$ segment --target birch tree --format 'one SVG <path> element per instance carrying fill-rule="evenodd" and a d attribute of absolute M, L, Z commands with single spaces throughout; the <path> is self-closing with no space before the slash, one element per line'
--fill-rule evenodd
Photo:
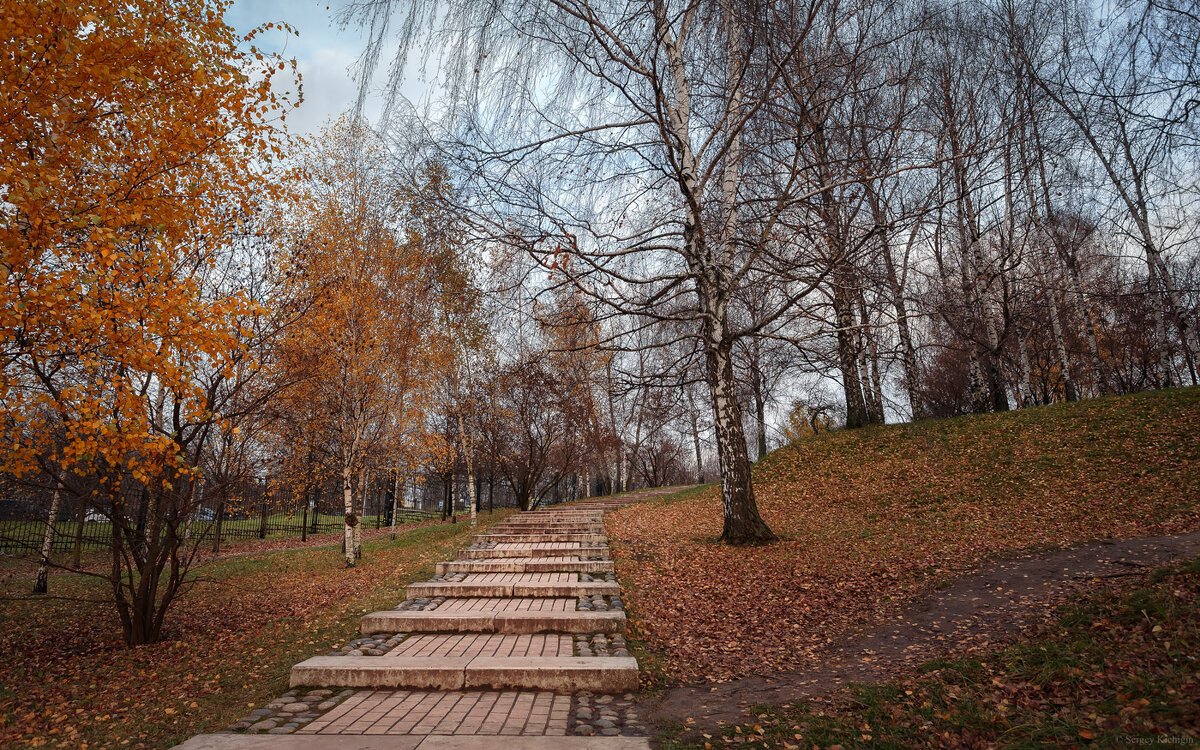
<path fill-rule="evenodd" d="M 304 310 L 297 323 L 289 327 L 278 351 L 281 372 L 296 383 L 287 396 L 327 432 L 327 448 L 341 478 L 345 566 L 354 567 L 358 554 L 356 528 L 361 521 L 355 511 L 354 478 L 373 459 L 378 466 L 397 453 L 422 454 L 435 439 L 426 428 L 426 411 L 453 355 L 438 334 L 443 310 L 436 272 L 449 262 L 444 244 L 426 241 L 413 215 L 411 190 L 384 175 L 386 151 L 381 140 L 362 124 L 342 118 L 299 155 L 293 196 L 280 212 L 282 254 L 279 272 L 290 287 L 287 297 Z"/>
<path fill-rule="evenodd" d="M 760 543 L 775 538 L 758 513 L 736 388 L 733 350 L 737 340 L 777 329 L 816 291 L 822 275 L 807 244 L 786 241 L 777 234 L 781 217 L 821 190 L 800 179 L 795 160 L 795 133 L 756 127 L 781 94 L 780 71 L 798 52 L 827 5 L 821 0 L 805 3 L 646 2 L 616 5 L 570 0 L 524 3 L 413 3 L 380 1 L 351 4 L 348 17 L 376 29 L 364 59 L 364 76 L 386 47 L 389 20 L 402 30 L 393 69 L 402 70 L 408 54 L 422 44 L 461 51 L 442 60 L 441 78 L 454 118 L 440 124 L 462 167 L 475 177 L 470 199 L 491 234 L 560 269 L 581 292 L 614 313 L 687 328 L 702 352 L 721 470 L 725 541 L 732 544 Z M 737 325 L 729 311 L 737 289 L 756 284 L 772 285 L 771 308 L 750 328 Z M 823 34 L 858 21 L 861 7 L 835 7 L 825 15 Z"/>

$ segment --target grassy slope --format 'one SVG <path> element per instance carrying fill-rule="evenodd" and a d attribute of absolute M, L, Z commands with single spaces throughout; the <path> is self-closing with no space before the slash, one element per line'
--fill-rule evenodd
<path fill-rule="evenodd" d="M 470 544 L 470 524 L 461 522 L 403 530 L 395 542 L 385 537 L 364 543 L 364 558 L 356 569 L 345 570 L 338 546 L 274 552 L 214 562 L 200 569 L 204 579 L 171 611 L 165 642 L 130 650 L 119 642 L 119 626 L 112 605 L 77 601 L 102 598 L 106 591 L 92 581 L 70 577 L 53 579 L 51 594 L 60 598 L 0 601 L 0 729 L 0 746 L 113 747 L 168 747 L 199 731 L 218 731 L 284 690 L 292 663 L 342 645 L 355 634 L 361 613 L 394 606 L 403 596 L 403 585 L 430 576 L 434 562 L 452 557 L 454 549 Z M 8 581 L 1 590 L 9 596 L 27 593 L 27 581 Z M 481 516 L 481 527 L 507 516 L 507 510 Z"/>
<path fill-rule="evenodd" d="M 688 681 L 718 680 L 798 666 L 827 640 L 880 620 L 929 588 L 991 557 L 1039 547 L 1059 547 L 1096 539 L 1176 532 L 1200 528 L 1200 389 L 1190 388 L 1025 410 L 827 434 L 778 450 L 754 467 L 759 509 L 783 542 L 749 550 L 713 544 L 721 528 L 720 498 L 716 486 L 626 508 L 608 519 L 621 577 L 659 678 Z"/>
<path fill-rule="evenodd" d="M 1200 672 L 1196 667 L 1196 650 L 1200 643 L 1200 559 L 1177 567 L 1159 570 L 1127 593 L 1102 593 L 1066 609 L 1048 634 L 995 653 L 983 661 L 962 658 L 925 663 L 919 675 L 903 682 L 850 688 L 822 702 L 756 710 L 752 720 L 711 739 L 708 745 L 744 744 L 751 747 L 799 748 L 840 746 L 844 748 L 983 747 L 1026 748 L 1059 747 L 1087 744 L 1104 747 L 1168 744 L 1192 746 L 1200 737 Z M 663 750 L 706 747 L 667 741 Z"/>

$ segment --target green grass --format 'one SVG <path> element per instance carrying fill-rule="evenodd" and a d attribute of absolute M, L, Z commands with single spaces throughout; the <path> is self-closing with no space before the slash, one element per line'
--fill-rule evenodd
<path fill-rule="evenodd" d="M 981 658 L 943 659 L 921 665 L 918 676 L 902 682 L 850 686 L 825 700 L 780 707 L 756 707 L 750 720 L 696 743 L 684 743 L 664 735 L 662 750 L 686 750 L 743 743 L 750 747 L 885 748 L 964 747 L 1038 748 L 1083 745 L 1112 748 L 1161 743 L 1193 746 L 1200 741 L 1200 675 L 1196 662 L 1200 647 L 1200 562 L 1199 558 L 1182 565 L 1160 569 L 1130 591 L 1099 594 L 1062 609 L 1057 623 L 1044 635 Z"/>

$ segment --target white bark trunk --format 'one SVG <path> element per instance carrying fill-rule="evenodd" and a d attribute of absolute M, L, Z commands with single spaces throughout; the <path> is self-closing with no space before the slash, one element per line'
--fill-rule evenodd
<path fill-rule="evenodd" d="M 396 537 L 396 530 L 398 510 L 398 506 L 400 499 L 400 489 L 399 474 L 397 470 L 393 483 L 393 493 L 391 527 L 391 537 L 394 541 Z"/>
<path fill-rule="evenodd" d="M 354 527 L 358 522 L 354 514 L 351 477 L 352 473 L 352 466 L 346 465 L 342 469 L 344 513 L 344 535 L 343 544 L 346 567 L 354 567 L 356 560 L 354 544 Z"/>
<path fill-rule="evenodd" d="M 61 493 L 61 486 L 57 486 L 53 493 L 42 544 L 39 566 L 37 571 L 33 593 L 38 594 L 46 593 L 48 589 L 48 571 Z"/>
<path fill-rule="evenodd" d="M 1031 405 L 1030 374 L 1030 366 L 1027 343 L 1025 333 L 1018 329 L 1017 334 L 1020 375 L 1018 382 L 1018 403 L 1023 408 Z"/>

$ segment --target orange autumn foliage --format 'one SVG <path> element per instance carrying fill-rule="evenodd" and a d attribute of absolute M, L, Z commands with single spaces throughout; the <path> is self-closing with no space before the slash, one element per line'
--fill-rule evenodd
<path fill-rule="evenodd" d="M 347 565 L 353 565 L 353 481 L 365 467 L 398 469 L 408 474 L 446 454 L 445 442 L 432 429 L 431 409 L 454 353 L 444 338 L 445 301 L 441 285 L 454 260 L 448 249 L 425 241 L 412 192 L 397 187 L 386 171 L 386 151 L 380 139 L 368 128 L 343 117 L 298 153 L 288 198 L 279 211 L 283 294 L 297 319 L 285 331 L 277 356 L 281 376 L 292 384 L 282 395 L 282 410 L 303 417 L 284 424 L 283 444 L 293 446 L 285 460 L 299 476 L 317 452 L 343 477 Z"/>
<path fill-rule="evenodd" d="M 38 458 L 62 466 L 129 469 L 143 480 L 177 459 L 172 437 L 156 430 L 148 403 L 159 390 L 171 393 L 171 402 L 197 420 L 209 417 L 190 377 L 198 370 L 227 367 L 230 352 L 239 348 L 238 325 L 257 310 L 241 293 L 218 290 L 207 276 L 233 233 L 254 214 L 256 201 L 271 191 L 266 166 L 281 154 L 277 122 L 293 103 L 272 88 L 285 63 L 258 50 L 223 21 L 226 0 L 43 0 L 5 4 L 0 20 L 4 51 L 0 58 L 0 331 L 5 363 L 0 375 L 0 423 L 5 443 L 3 470 L 30 471 Z"/>

